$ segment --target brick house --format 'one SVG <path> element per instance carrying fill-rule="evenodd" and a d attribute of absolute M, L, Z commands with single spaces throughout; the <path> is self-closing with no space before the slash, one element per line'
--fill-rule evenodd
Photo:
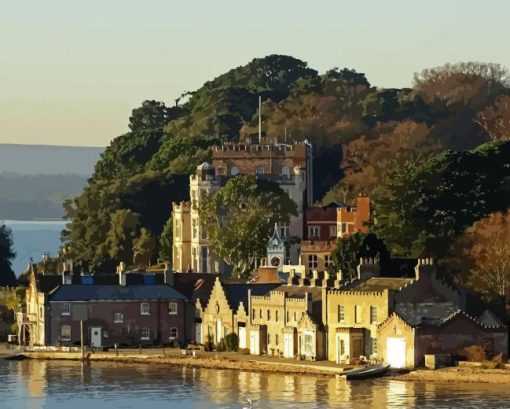
<path fill-rule="evenodd" d="M 168 344 L 175 340 L 182 344 L 187 343 L 186 322 L 191 319 L 185 297 L 168 284 L 134 285 L 103 285 L 70 284 L 61 286 L 49 296 L 49 309 L 47 317 L 50 323 L 46 341 L 47 345 L 75 345 L 80 343 L 80 321 L 84 322 L 84 342 L 94 347 L 111 346 L 115 343 L 122 345 L 153 345 Z"/>

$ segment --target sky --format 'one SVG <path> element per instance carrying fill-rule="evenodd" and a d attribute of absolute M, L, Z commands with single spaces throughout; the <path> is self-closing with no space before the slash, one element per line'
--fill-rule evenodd
<path fill-rule="evenodd" d="M 510 68 L 510 1 L 506 0 L 355 0 L 261 0 L 248 2 L 240 0 L 35 0 L 13 1 L 0 0 L 0 143 L 50 144 L 84 146 L 107 146 L 114 137 L 126 132 L 130 112 L 145 99 L 157 99 L 169 105 L 184 91 L 197 89 L 205 82 L 237 66 L 246 64 L 254 58 L 276 53 L 290 55 L 303 60 L 321 73 L 332 67 L 349 67 L 365 73 L 372 84 L 381 87 L 411 86 L 414 72 L 449 62 L 470 61 L 494 62 Z"/>

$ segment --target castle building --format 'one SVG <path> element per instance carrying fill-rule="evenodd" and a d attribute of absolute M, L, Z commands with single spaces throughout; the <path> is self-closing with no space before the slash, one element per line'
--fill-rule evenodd
<path fill-rule="evenodd" d="M 182 272 L 186 271 L 228 274 L 230 267 L 212 252 L 205 232 L 201 227 L 199 212 L 200 202 L 207 195 L 214 194 L 228 179 L 237 175 L 253 175 L 276 182 L 297 205 L 297 216 L 290 216 L 289 223 L 278 224 L 278 235 L 284 241 L 292 236 L 303 240 L 303 217 L 305 208 L 313 201 L 312 168 L 312 146 L 306 142 L 293 144 L 263 144 L 231 143 L 212 149 L 212 164 L 204 163 L 197 167 L 196 175 L 190 175 L 190 202 L 173 203 L 173 270 Z M 289 255 L 290 259 L 297 264 L 298 254 L 298 245 L 290 246 Z M 282 265 L 286 260 L 286 256 L 281 256 Z"/>

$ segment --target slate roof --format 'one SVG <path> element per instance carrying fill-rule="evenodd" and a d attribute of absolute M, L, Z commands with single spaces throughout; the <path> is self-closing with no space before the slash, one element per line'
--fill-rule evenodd
<path fill-rule="evenodd" d="M 367 280 L 360 282 L 356 281 L 351 284 L 347 284 L 345 289 L 351 291 L 377 291 L 379 292 L 385 289 L 396 291 L 410 284 L 414 281 L 412 278 L 386 277 L 372 277 Z"/>
<path fill-rule="evenodd" d="M 49 301 L 80 301 L 97 300 L 120 301 L 124 300 L 128 301 L 137 300 L 184 300 L 186 297 L 170 286 L 157 284 L 151 285 L 128 285 L 124 286 L 116 285 L 62 285 L 49 296 Z"/>
<path fill-rule="evenodd" d="M 209 300 L 210 296 L 215 280 L 219 275 L 207 273 L 174 273 L 174 288 L 184 295 L 193 302 L 200 298 L 202 305 L 206 305 Z"/>
<path fill-rule="evenodd" d="M 248 290 L 251 290 L 251 294 L 257 296 L 265 295 L 271 291 L 281 286 L 281 284 L 223 284 L 223 287 L 230 306 L 236 313 L 242 301 L 246 309 L 248 306 Z"/>

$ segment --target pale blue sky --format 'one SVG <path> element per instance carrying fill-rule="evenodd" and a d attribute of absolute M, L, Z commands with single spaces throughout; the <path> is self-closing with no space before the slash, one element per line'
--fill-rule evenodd
<path fill-rule="evenodd" d="M 227 0 L 180 1 L 168 0 L 0 0 L 0 142 L 105 146 L 115 136 L 126 131 L 130 110 L 146 99 L 158 99 L 170 104 L 184 90 L 197 89 L 206 81 L 234 67 L 272 53 L 288 54 L 304 60 L 321 72 L 334 66 L 354 68 L 365 73 L 372 84 L 383 87 L 411 85 L 414 71 L 446 63 L 470 60 L 499 63 L 510 68 L 510 0 L 433 0 L 423 1 L 401 0 L 316 0 L 312 1 L 262 0 L 254 2 Z"/>

